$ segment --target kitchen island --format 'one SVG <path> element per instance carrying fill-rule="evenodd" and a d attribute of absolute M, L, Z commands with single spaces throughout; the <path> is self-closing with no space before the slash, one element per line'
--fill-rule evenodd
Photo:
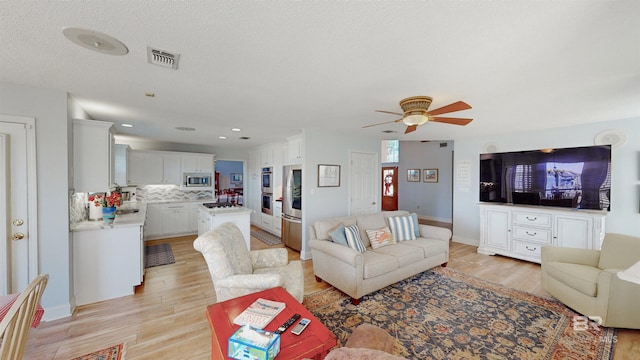
<path fill-rule="evenodd" d="M 83 221 L 71 224 L 73 247 L 73 281 L 76 306 L 133 294 L 135 286 L 139 285 L 143 282 L 144 268 L 143 230 L 146 214 L 146 205 L 143 203 L 123 204 L 112 224 L 105 224 L 102 220 L 90 221 Z"/>
<path fill-rule="evenodd" d="M 251 250 L 250 241 L 250 215 L 253 210 L 227 203 L 205 203 L 199 207 L 198 237 L 208 231 L 213 229 L 226 222 L 231 222 L 237 225 L 240 229 L 247 245 L 247 249 Z"/>

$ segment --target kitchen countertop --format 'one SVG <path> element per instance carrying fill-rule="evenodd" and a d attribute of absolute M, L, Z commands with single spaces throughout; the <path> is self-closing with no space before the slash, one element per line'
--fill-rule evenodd
<path fill-rule="evenodd" d="M 136 209 L 140 210 L 136 213 L 126 214 L 117 214 L 113 223 L 111 224 L 106 224 L 101 220 L 87 220 L 71 224 L 70 227 L 71 231 L 84 231 L 106 229 L 131 226 L 143 226 L 146 218 L 146 203 L 142 202 L 125 202 L 118 210 Z"/>
<path fill-rule="evenodd" d="M 212 215 L 227 215 L 243 213 L 249 213 L 254 211 L 248 208 L 239 206 L 231 207 L 209 208 L 206 207 L 200 204 L 199 209 L 200 210 L 205 211 Z"/>

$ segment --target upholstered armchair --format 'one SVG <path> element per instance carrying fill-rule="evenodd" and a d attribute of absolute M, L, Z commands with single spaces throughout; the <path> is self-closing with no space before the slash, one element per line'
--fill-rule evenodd
<path fill-rule="evenodd" d="M 602 321 L 601 326 L 640 329 L 640 310 L 638 303 L 640 296 L 640 284 L 623 280 L 618 276 L 618 272 L 623 271 L 640 261 L 640 238 L 621 234 L 607 233 L 604 238 L 601 250 L 580 249 L 552 247 L 542 247 L 541 272 L 543 289 L 560 301 L 582 315 L 592 317 L 600 317 Z"/>
<path fill-rule="evenodd" d="M 233 223 L 228 222 L 222 224 L 218 227 L 203 234 L 194 241 L 194 248 L 202 254 L 208 266 L 216 294 L 216 301 L 218 302 L 267 289 L 280 286 L 286 289 L 299 302 L 303 302 L 304 290 L 304 277 L 302 265 L 299 260 L 289 261 L 287 248 L 276 248 L 250 251 L 247 247 L 240 229 Z"/>

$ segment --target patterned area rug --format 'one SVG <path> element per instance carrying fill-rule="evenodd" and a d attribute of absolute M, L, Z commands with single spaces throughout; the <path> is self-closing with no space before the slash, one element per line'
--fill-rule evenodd
<path fill-rule="evenodd" d="M 255 230 L 251 230 L 250 235 L 271 246 L 281 244 L 282 242 L 281 238 L 266 231 L 259 229 Z"/>
<path fill-rule="evenodd" d="M 119 344 L 117 345 L 100 350 L 76 358 L 70 359 L 73 360 L 125 360 L 124 354 L 125 356 L 124 344 Z"/>
<path fill-rule="evenodd" d="M 333 287 L 305 296 L 304 305 L 338 337 L 342 345 L 355 328 L 362 323 L 370 323 L 385 329 L 396 338 L 395 354 L 411 359 L 528 359 L 552 360 L 561 359 L 611 359 L 616 329 L 600 327 L 575 313 L 554 299 L 547 299 L 478 279 L 450 269 L 438 267 L 363 297 L 359 306 L 352 305 L 348 297 Z"/>
<path fill-rule="evenodd" d="M 175 263 L 175 259 L 170 244 L 164 243 L 166 244 L 160 244 L 145 246 L 145 268 L 155 267 L 158 266 L 171 264 Z"/>

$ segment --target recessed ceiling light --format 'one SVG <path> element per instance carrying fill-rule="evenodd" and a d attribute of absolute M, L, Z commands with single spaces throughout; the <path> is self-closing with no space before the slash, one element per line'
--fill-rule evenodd
<path fill-rule="evenodd" d="M 228 138 L 225 136 L 218 136 L 218 139 L 223 139 L 223 140 Z"/>
<path fill-rule="evenodd" d="M 196 129 L 192 127 L 176 127 L 175 129 L 183 131 L 195 131 Z"/>
<path fill-rule="evenodd" d="M 232 128 L 231 131 L 235 132 L 239 132 L 242 130 L 239 128 Z"/>
<path fill-rule="evenodd" d="M 91 50 L 110 55 L 124 55 L 129 52 L 128 48 L 120 41 L 110 36 L 100 32 L 87 29 L 67 27 L 62 29 L 63 35 L 76 44 Z"/>
<path fill-rule="evenodd" d="M 120 125 L 123 127 L 125 127 L 130 128 L 135 127 L 131 124 L 124 123 Z"/>

